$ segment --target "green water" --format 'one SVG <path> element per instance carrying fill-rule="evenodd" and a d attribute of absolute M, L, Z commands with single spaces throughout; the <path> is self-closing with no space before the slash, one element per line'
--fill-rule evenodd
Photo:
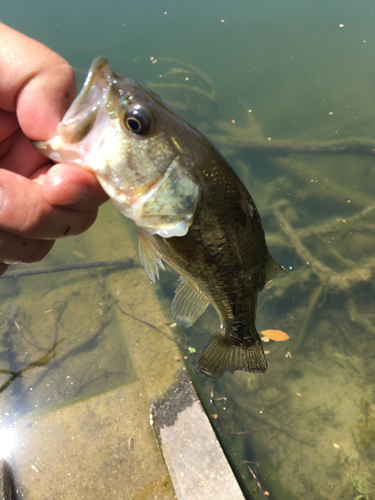
<path fill-rule="evenodd" d="M 274 327 L 288 332 L 289 341 L 264 343 L 270 368 L 266 375 L 240 373 L 212 382 L 196 372 L 197 356 L 188 354 L 187 366 L 248 499 L 264 498 L 248 467 L 255 473 L 263 490 L 273 499 L 353 499 L 363 486 L 370 499 L 375 497 L 374 463 L 375 455 L 375 315 L 374 311 L 375 189 L 373 157 L 357 154 L 332 155 L 254 150 L 248 140 L 270 145 L 281 140 L 291 145 L 311 143 L 320 144 L 349 138 L 373 139 L 375 127 L 375 5 L 369 1 L 200 1 L 122 1 L 12 2 L 3 0 L 0 20 L 52 47 L 67 59 L 76 70 L 80 86 L 91 60 L 100 53 L 108 58 L 113 69 L 152 87 L 180 114 L 211 137 L 248 186 L 261 214 L 271 255 L 290 272 L 287 276 L 274 280 L 260 296 L 257 323 L 259 331 Z M 64 377 L 66 382 L 44 396 L 55 402 L 67 402 L 128 383 L 133 377 L 128 352 L 112 322 L 110 340 L 102 330 L 110 319 L 108 296 L 92 276 L 86 285 L 76 285 L 73 278 L 39 277 L 27 286 L 24 281 L 1 284 L 0 294 L 5 301 L 21 293 L 30 299 L 29 309 L 1 308 L 8 336 L 21 328 L 29 334 L 17 344 L 19 351 L 10 370 L 18 373 L 30 358 L 20 353 L 30 342 L 39 345 L 42 333 L 44 352 L 63 336 L 64 323 L 76 321 L 79 334 L 81 309 L 73 295 L 81 296 L 95 334 L 104 336 L 99 348 L 93 341 L 80 351 L 70 349 L 68 340 L 57 346 L 78 362 L 73 364 L 79 388 L 72 389 L 67 373 L 54 371 L 56 379 Z M 100 229 L 95 227 L 84 236 L 60 242 L 44 264 L 55 264 L 136 256 L 127 236 L 134 237 L 133 229 L 110 209 L 104 208 Z M 218 327 L 217 315 L 210 309 L 190 330 L 173 329 L 183 344 L 194 346 L 200 353 Z M 54 285 L 62 293 L 60 312 L 33 323 L 32 298 L 37 295 L 49 311 L 47 288 Z M 167 318 L 171 320 L 169 306 L 176 283 L 171 271 L 165 272 L 157 290 Z M 28 397 L 22 412 L 50 403 Z M 134 280 L 121 292 L 137 297 L 138 280 Z M 97 246 L 99 231 L 106 231 L 105 245 Z M 91 372 L 93 360 L 101 356 L 100 370 Z M 22 380 L 17 378 L 12 389 L 15 393 Z M 113 358 L 113 342 L 118 348 Z"/>

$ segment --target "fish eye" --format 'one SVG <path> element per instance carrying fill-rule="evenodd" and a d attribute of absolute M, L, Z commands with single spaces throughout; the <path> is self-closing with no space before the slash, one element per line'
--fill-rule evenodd
<path fill-rule="evenodd" d="M 126 110 L 124 117 L 124 123 L 127 129 L 132 132 L 136 134 L 142 135 L 148 132 L 151 122 L 151 118 L 150 114 L 147 109 L 143 108 L 139 105 L 136 105 Z"/>

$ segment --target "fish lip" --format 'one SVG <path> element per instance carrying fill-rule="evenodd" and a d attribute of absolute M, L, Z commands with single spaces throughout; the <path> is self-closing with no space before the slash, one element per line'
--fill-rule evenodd
<path fill-rule="evenodd" d="M 58 135 L 47 141 L 30 141 L 36 149 L 56 163 L 73 163 L 81 166 L 87 170 L 91 170 L 83 164 L 84 151 L 83 153 L 81 147 L 79 152 L 68 146 L 62 141 L 60 136 Z"/>
<path fill-rule="evenodd" d="M 87 147 L 85 148 L 83 139 L 86 137 L 94 125 L 99 110 L 106 102 L 109 90 L 117 76 L 110 67 L 107 60 L 103 56 L 99 56 L 95 58 L 90 66 L 86 79 L 81 90 L 65 114 L 62 120 L 57 127 L 57 135 L 47 141 L 32 141 L 32 144 L 43 154 L 56 162 L 66 162 L 78 164 L 86 168 L 84 164 L 84 156 L 90 151 Z M 81 142 L 78 151 L 75 145 Z"/>
<path fill-rule="evenodd" d="M 58 134 L 65 144 L 74 144 L 80 142 L 89 132 L 94 124 L 96 115 L 101 106 L 106 100 L 110 87 L 116 78 L 116 74 L 112 70 L 109 65 L 107 60 L 102 56 L 98 56 L 93 61 L 90 67 L 84 84 L 81 90 L 65 114 L 57 129 Z"/>
<path fill-rule="evenodd" d="M 84 83 L 84 87 L 88 87 L 89 88 L 95 83 L 95 79 L 98 74 L 102 74 L 104 72 L 114 78 L 115 75 L 109 66 L 107 59 L 102 56 L 97 56 L 92 62 L 89 69 L 86 79 Z"/>

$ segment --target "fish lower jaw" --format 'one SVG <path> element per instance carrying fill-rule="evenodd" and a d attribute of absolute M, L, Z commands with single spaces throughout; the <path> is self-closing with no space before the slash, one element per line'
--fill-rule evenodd
<path fill-rule="evenodd" d="M 56 163 L 70 163 L 78 165 L 88 170 L 95 170 L 87 163 L 87 158 L 89 154 L 88 150 L 74 144 L 65 144 L 59 135 L 58 135 L 47 141 L 34 141 L 33 144 L 38 150 Z"/>

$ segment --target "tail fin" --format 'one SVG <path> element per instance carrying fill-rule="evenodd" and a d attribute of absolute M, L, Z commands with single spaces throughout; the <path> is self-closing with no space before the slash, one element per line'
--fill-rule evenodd
<path fill-rule="evenodd" d="M 268 367 L 260 339 L 255 340 L 251 339 L 241 341 L 241 340 L 229 337 L 225 337 L 220 330 L 213 335 L 209 343 L 200 358 L 198 366 L 198 370 L 208 377 L 218 378 L 228 372 L 233 373 L 237 370 L 242 370 L 250 372 L 265 372 Z"/>

